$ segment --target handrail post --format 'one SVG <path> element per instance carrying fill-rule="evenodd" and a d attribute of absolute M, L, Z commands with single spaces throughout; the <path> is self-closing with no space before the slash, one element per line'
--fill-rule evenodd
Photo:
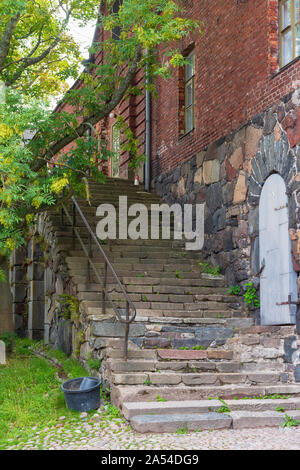
<path fill-rule="evenodd" d="M 72 213 L 72 249 L 75 250 L 75 230 L 74 230 L 76 227 L 76 207 L 74 203 L 73 202 Z"/>
<path fill-rule="evenodd" d="M 128 348 L 129 330 L 129 303 L 127 299 L 126 304 L 126 322 L 125 327 L 124 346 L 124 360 L 127 361 L 128 357 Z"/>
<path fill-rule="evenodd" d="M 104 280 L 103 284 L 102 299 L 102 308 L 103 312 L 102 312 L 105 316 L 106 311 L 106 307 L 105 300 L 106 295 L 107 277 L 107 263 L 105 260 L 104 269 Z"/>
<path fill-rule="evenodd" d="M 91 236 L 89 233 L 88 244 L 88 255 L 90 259 L 92 256 L 92 247 L 91 240 Z M 91 280 L 91 275 L 90 266 L 90 262 L 88 258 L 88 272 L 87 274 L 89 283 Z"/>

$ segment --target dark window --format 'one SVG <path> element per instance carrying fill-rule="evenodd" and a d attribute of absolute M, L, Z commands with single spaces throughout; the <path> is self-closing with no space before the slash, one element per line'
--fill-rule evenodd
<path fill-rule="evenodd" d="M 120 26 L 117 26 L 112 29 L 112 38 L 116 40 L 119 40 L 120 38 L 121 30 Z M 114 14 L 118 14 L 119 12 L 120 7 L 122 4 L 123 0 L 116 0 L 113 5 L 113 9 L 112 9 Z"/>

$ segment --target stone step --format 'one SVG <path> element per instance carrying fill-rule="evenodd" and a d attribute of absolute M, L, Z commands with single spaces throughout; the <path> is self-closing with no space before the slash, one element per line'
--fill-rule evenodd
<path fill-rule="evenodd" d="M 183 270 L 194 267 L 198 268 L 198 263 L 193 259 L 185 259 L 169 258 L 165 257 L 160 260 L 159 256 L 156 258 L 152 258 L 148 259 L 141 256 L 135 258 L 127 256 L 123 257 L 117 256 L 109 252 L 106 253 L 106 254 L 112 264 L 116 265 L 121 264 L 119 265 L 140 266 L 157 265 L 157 263 L 162 263 L 162 266 L 168 266 L 172 265 L 179 266 L 178 270 L 179 269 L 183 268 Z M 82 257 L 74 256 L 67 256 L 66 260 L 70 266 L 74 267 L 87 266 L 88 262 L 87 258 L 83 256 Z M 104 258 L 98 252 L 97 256 L 93 256 L 92 260 L 95 265 L 102 267 L 104 263 Z"/>
<path fill-rule="evenodd" d="M 198 312 L 202 313 L 205 310 L 219 311 L 220 318 L 222 318 L 222 313 L 230 313 L 226 316 L 232 316 L 231 312 L 234 308 L 227 303 L 217 302 L 201 302 L 191 299 L 191 303 L 187 303 L 184 299 L 190 296 L 173 296 L 169 295 L 166 299 L 164 298 L 159 299 L 155 294 L 141 295 L 138 301 L 138 294 L 129 296 L 131 300 L 134 304 L 136 309 L 141 310 L 159 310 L 163 311 L 168 310 L 176 310 L 177 312 L 176 316 L 178 316 L 178 311 L 182 312 L 196 312 L 196 316 L 198 316 Z M 121 294 L 117 295 L 110 293 L 109 295 L 109 299 L 114 301 L 115 306 L 121 309 L 126 308 L 126 300 Z M 99 301 L 101 297 L 99 297 L 95 300 L 85 300 L 86 295 L 81 296 L 82 303 L 85 308 L 99 308 Z M 109 301 L 107 301 L 107 306 L 110 307 Z"/>
<path fill-rule="evenodd" d="M 138 264 L 134 259 L 132 263 L 125 258 L 118 258 L 114 261 L 109 259 L 110 263 L 113 264 L 116 270 L 124 270 L 142 272 L 146 270 L 152 273 L 157 271 L 174 273 L 175 277 L 175 271 L 179 270 L 184 277 L 185 272 L 191 272 L 191 271 L 195 274 L 198 270 L 197 264 L 190 260 L 186 262 L 179 263 L 175 261 L 168 260 L 168 263 L 159 262 L 158 260 L 141 260 Z M 69 268 L 73 270 L 79 270 L 86 269 L 88 265 L 88 260 L 84 258 L 78 261 L 71 257 L 66 258 Z M 105 261 L 99 257 L 92 260 L 97 269 L 102 270 L 104 269 Z"/>
<path fill-rule="evenodd" d="M 148 294 L 191 295 L 212 295 L 212 297 L 215 295 L 226 296 L 227 288 L 219 287 L 200 287 L 178 286 L 172 286 L 132 285 L 128 284 L 130 285 L 126 285 L 126 291 L 130 294 L 138 294 L 143 293 Z M 78 292 L 93 293 L 97 293 L 101 292 L 101 285 L 97 283 L 91 283 L 87 284 L 85 283 L 83 284 L 78 284 L 77 287 Z M 120 287 L 116 284 L 110 284 L 107 288 L 107 292 L 121 292 Z M 213 292 L 219 293 L 214 295 Z"/>
<path fill-rule="evenodd" d="M 149 432 L 161 433 L 168 432 L 168 433 L 175 432 L 181 429 L 188 431 L 220 429 L 230 428 L 232 423 L 232 418 L 225 414 L 213 413 L 205 413 L 199 414 L 195 413 L 193 414 L 152 415 L 143 415 L 135 416 L 131 421 L 131 425 L 136 432 L 144 433 Z"/>
<path fill-rule="evenodd" d="M 134 304 L 136 309 L 137 317 L 141 322 L 161 323 L 181 323 L 185 325 L 189 323 L 207 325 L 212 324 L 216 325 L 217 324 L 227 325 L 232 328 L 250 327 L 253 323 L 253 318 L 246 318 L 246 313 L 234 310 L 223 312 L 220 310 L 196 310 L 192 311 L 184 310 L 139 308 L 140 303 Z M 93 306 L 91 307 L 89 301 L 83 301 L 82 305 L 89 317 L 94 317 L 96 321 L 97 318 L 102 319 L 103 315 L 102 307 L 100 307 L 100 299 L 98 303 L 96 301 L 97 307 Z M 106 303 L 108 306 L 105 311 L 105 315 L 115 315 L 113 308 L 111 308 L 110 304 Z M 146 302 L 142 302 L 142 307 L 145 306 Z M 119 313 L 125 315 L 124 311 Z"/>
<path fill-rule="evenodd" d="M 218 399 L 206 400 L 176 401 L 159 401 L 161 397 L 159 394 L 157 400 L 153 402 L 125 402 L 122 406 L 122 413 L 127 420 L 131 420 L 133 417 L 142 415 L 155 414 L 163 415 L 176 414 L 183 414 L 216 412 L 225 404 Z M 300 407 L 300 398 L 289 398 L 285 399 L 268 399 L 226 400 L 226 405 L 230 411 L 244 411 L 260 412 L 267 411 L 276 411 L 276 408 L 284 409 L 284 412 L 292 410 L 299 411 Z"/>
<path fill-rule="evenodd" d="M 127 206 L 137 203 L 141 203 L 150 207 L 152 203 L 153 205 L 159 205 L 164 203 L 159 197 L 152 194 L 142 193 L 141 192 L 129 191 L 125 189 L 119 192 L 110 193 L 107 191 L 92 190 L 90 196 L 90 205 L 88 201 L 82 198 L 76 198 L 77 202 L 81 209 L 85 210 L 93 207 L 97 207 L 101 204 L 106 203 L 113 205 L 119 206 L 119 197 L 127 197 Z M 70 202 L 65 204 L 66 209 L 71 211 L 74 203 Z"/>
<path fill-rule="evenodd" d="M 168 361 L 156 360 L 152 358 L 149 360 L 141 359 L 137 360 L 129 359 L 126 361 L 119 359 L 109 357 L 107 364 L 110 371 L 115 373 L 126 372 L 157 372 L 168 371 L 189 373 L 193 374 L 198 373 L 210 373 L 233 374 L 243 374 L 250 377 L 249 379 L 252 383 L 255 374 L 257 379 L 260 374 L 277 374 L 278 377 L 284 370 L 284 364 L 276 363 L 272 364 L 266 362 L 259 365 L 255 363 L 251 364 L 231 361 L 232 362 L 212 361 L 200 361 L 190 360 Z M 114 353 L 110 351 L 107 355 Z"/>
<path fill-rule="evenodd" d="M 128 402 L 156 402 L 158 393 L 161 398 L 169 401 L 183 401 L 208 399 L 217 397 L 225 400 L 239 398 L 245 398 L 262 397 L 272 395 L 276 396 L 281 395 L 292 397 L 300 397 L 300 385 L 286 384 L 268 385 L 270 384 L 253 385 L 250 387 L 246 384 L 229 384 L 231 385 L 213 386 L 215 385 L 205 386 L 191 386 L 181 385 L 167 386 L 127 385 L 113 386 L 111 389 L 111 400 L 114 405 L 121 408 L 123 403 Z"/>
<path fill-rule="evenodd" d="M 274 385 L 280 383 L 280 374 L 276 372 L 242 373 L 219 373 L 215 372 L 197 373 L 184 373 L 172 371 L 151 372 L 146 370 L 142 372 L 127 372 L 111 373 L 111 381 L 116 385 L 140 385 L 149 383 L 149 386 L 174 385 L 178 385 L 182 384 L 188 386 L 205 386 L 209 385 L 214 386 L 221 386 L 231 384 L 236 384 L 241 385 L 245 384 L 249 387 L 264 384 L 270 384 Z M 145 361 L 145 367 L 154 368 L 153 363 Z"/>
<path fill-rule="evenodd" d="M 164 279 L 159 277 L 155 278 L 150 278 L 147 276 L 142 277 L 132 276 L 126 276 L 122 279 L 125 284 L 136 285 L 158 285 L 159 287 L 164 286 L 175 286 L 204 287 L 224 287 L 225 285 L 224 276 L 214 276 L 206 274 L 200 274 L 199 276 L 189 279 L 185 279 L 180 277 L 168 278 Z"/>
<path fill-rule="evenodd" d="M 185 288 L 187 287 L 212 288 L 219 287 L 223 288 L 224 284 L 224 280 L 211 280 L 200 277 L 199 278 L 179 279 L 175 277 L 165 276 L 167 277 L 158 277 L 157 272 L 155 277 L 150 277 L 142 273 L 136 274 L 134 278 L 130 278 L 127 276 L 122 276 L 117 273 L 121 282 L 125 286 L 152 286 L 158 289 L 162 286 L 173 286 Z M 99 285 L 93 275 L 91 273 L 91 280 L 88 282 L 87 271 L 86 269 L 83 273 L 72 273 L 71 277 L 72 277 L 75 284 L 86 284 L 86 283 Z M 115 285 L 115 279 L 110 276 L 107 280 L 107 288 L 110 289 Z M 156 293 L 159 290 L 155 290 Z"/>
<path fill-rule="evenodd" d="M 131 292 L 126 289 L 132 302 L 144 302 L 146 306 L 150 301 L 150 308 L 151 308 L 158 303 L 170 304 L 168 303 L 185 303 L 188 310 L 191 311 L 194 309 L 194 305 L 196 306 L 195 310 L 200 310 L 205 308 L 209 310 L 215 311 L 219 309 L 222 313 L 227 313 L 227 317 L 231 316 L 231 312 L 233 308 L 239 309 L 239 304 L 232 304 L 221 302 L 223 301 L 216 302 L 208 300 L 205 302 L 198 301 L 193 295 L 163 294 L 150 293 L 142 291 L 138 293 Z M 94 305 L 89 305 L 89 307 L 99 307 L 98 303 L 102 296 L 101 286 L 99 283 L 98 291 L 90 292 L 79 292 L 78 295 L 79 300 L 93 302 L 98 302 Z M 108 293 L 110 299 L 116 302 L 117 306 L 122 308 L 126 307 L 125 303 L 124 294 L 121 292 L 113 292 Z M 168 309 L 168 305 L 164 305 L 164 308 Z M 189 308 L 191 304 L 193 306 Z"/>
<path fill-rule="evenodd" d="M 144 433 L 148 432 L 157 433 L 165 433 L 178 432 L 179 430 L 190 431 L 199 431 L 210 430 L 227 429 L 231 428 L 236 429 L 269 427 L 277 427 L 286 421 L 285 414 L 274 411 L 267 410 L 258 412 L 252 411 L 237 411 L 229 413 L 219 413 L 215 412 L 203 413 L 167 414 L 158 414 L 138 415 L 132 418 L 130 422 L 133 428 L 136 432 Z M 293 419 L 300 419 L 300 410 L 291 410 L 288 415 Z"/>
<path fill-rule="evenodd" d="M 130 299 L 134 302 L 172 302 L 176 303 L 181 302 L 186 302 L 190 303 L 194 301 L 193 295 L 162 294 L 140 293 L 130 293 Z M 102 296 L 101 289 L 97 292 L 80 292 L 78 295 L 79 300 L 95 301 L 99 301 L 99 295 Z M 110 292 L 109 295 L 110 299 L 118 301 L 124 301 L 124 296 L 122 292 Z"/>
<path fill-rule="evenodd" d="M 168 361 L 172 362 L 173 360 L 178 361 L 200 361 L 209 359 L 210 360 L 215 360 L 219 359 L 224 360 L 232 360 L 233 354 L 231 350 L 219 350 L 215 349 L 207 350 L 197 350 L 189 349 L 185 350 L 181 349 L 172 349 L 157 349 L 158 358 L 164 361 Z M 225 371 L 227 366 L 223 366 Z"/>
<path fill-rule="evenodd" d="M 201 259 L 201 253 L 189 251 L 190 252 L 172 250 L 168 252 L 162 247 L 140 247 L 139 246 L 140 250 L 127 250 L 128 247 L 124 246 L 124 249 L 119 246 L 115 248 L 112 242 L 109 246 L 105 245 L 101 245 L 107 255 L 111 259 L 115 258 L 126 259 L 145 259 L 152 260 L 163 259 L 178 260 L 182 261 L 187 260 L 194 260 L 200 263 Z M 71 250 L 69 254 L 72 258 L 76 257 L 78 261 L 86 256 L 83 252 L 73 251 Z M 92 254 L 93 258 L 97 258 L 99 255 L 99 251 L 94 250 Z"/>
<path fill-rule="evenodd" d="M 155 248 L 159 247 L 163 247 L 166 249 L 185 249 L 185 240 L 173 240 L 171 237 L 170 239 L 148 240 L 141 239 L 135 240 L 128 239 L 124 240 L 117 239 L 112 242 L 115 246 L 134 246 L 135 248 L 138 246 L 144 247 L 144 246 L 148 247 L 151 246 Z M 69 247 L 70 250 L 74 250 L 72 247 L 72 237 L 64 236 L 58 240 L 59 245 L 61 245 L 66 249 Z M 80 245 L 76 240 L 77 245 L 75 245 L 75 250 L 82 249 Z M 93 242 L 92 241 L 92 246 L 95 246 Z"/>
<path fill-rule="evenodd" d="M 179 275 L 187 281 L 191 280 L 191 281 L 200 276 L 197 272 L 193 271 L 181 271 L 178 275 L 174 271 L 174 267 L 172 267 L 173 271 L 164 271 L 149 269 L 149 267 L 144 266 L 141 268 L 136 270 L 130 269 L 126 270 L 126 266 L 123 268 L 117 265 L 112 265 L 117 273 L 118 277 L 122 279 L 123 284 L 128 283 L 124 279 L 133 276 L 138 279 L 143 278 L 148 278 L 147 284 L 154 285 L 155 280 L 158 278 L 161 280 L 165 279 L 165 283 L 169 283 L 169 279 L 173 279 L 177 280 Z M 87 268 L 70 268 L 69 273 L 71 277 L 75 276 L 87 280 Z M 116 280 L 111 274 L 109 269 L 108 271 L 108 277 L 107 279 L 108 283 Z M 103 275 L 103 269 L 97 269 L 101 278 Z M 95 275 L 92 276 L 90 281 L 94 282 Z M 204 282 L 200 285 L 204 286 L 207 284 Z M 219 285 L 223 285 L 222 281 Z M 141 284 L 138 281 L 137 284 Z M 91 272 L 92 274 L 92 267 Z"/>
<path fill-rule="evenodd" d="M 130 272 L 136 276 L 131 277 L 117 273 L 123 285 L 132 285 L 130 286 L 143 285 L 154 286 L 161 290 L 163 286 L 190 287 L 224 287 L 224 278 L 208 278 L 204 275 L 196 276 L 189 278 L 179 278 L 175 276 L 173 278 L 173 273 L 164 273 L 164 276 L 160 276 L 160 272 L 155 272 L 155 276 L 153 277 L 141 272 L 135 273 Z M 75 283 L 79 284 L 86 283 L 87 279 L 87 269 L 81 272 L 70 273 L 73 278 Z M 110 276 L 107 279 L 108 286 L 115 284 L 115 279 Z M 95 284 L 94 279 L 90 283 Z"/>

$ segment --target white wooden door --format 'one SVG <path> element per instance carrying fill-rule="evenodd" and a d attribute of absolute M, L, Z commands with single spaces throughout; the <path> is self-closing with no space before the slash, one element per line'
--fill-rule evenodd
<path fill-rule="evenodd" d="M 274 325 L 295 324 L 296 305 L 281 304 L 288 301 L 289 294 L 292 301 L 297 300 L 297 276 L 292 264 L 291 249 L 291 243 L 289 235 L 288 208 L 288 198 L 286 194 L 286 186 L 282 177 L 276 173 L 267 179 L 262 190 L 259 207 L 259 231 L 260 263 L 265 265 L 261 275 L 260 292 L 261 314 L 261 323 L 264 325 Z"/>

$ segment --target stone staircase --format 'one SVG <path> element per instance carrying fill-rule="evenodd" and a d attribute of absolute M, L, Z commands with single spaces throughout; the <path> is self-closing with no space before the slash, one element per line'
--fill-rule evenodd
<path fill-rule="evenodd" d="M 285 421 L 284 410 L 293 418 L 300 417 L 300 385 L 294 384 L 293 365 L 286 361 L 286 342 L 296 340 L 294 326 L 274 327 L 254 326 L 253 318 L 249 315 L 239 297 L 229 294 L 223 276 L 204 273 L 201 264 L 201 253 L 185 251 L 185 240 L 122 240 L 108 241 L 102 245 L 136 308 L 137 316 L 130 328 L 128 360 L 123 359 L 124 327 L 118 322 L 109 302 L 103 315 L 101 300 L 101 287 L 94 275 L 87 281 L 88 262 L 79 243 L 72 239 L 72 228 L 53 211 L 51 218 L 58 244 L 64 255 L 76 294 L 80 302 L 80 320 L 85 332 L 85 342 L 81 350 L 83 359 L 90 355 L 101 360 L 101 375 L 105 384 L 110 387 L 112 403 L 119 407 L 134 429 L 140 432 L 170 432 L 182 429 L 192 430 L 270 426 L 276 426 Z M 96 216 L 96 209 L 100 203 L 114 204 L 118 213 L 119 195 L 128 195 L 128 206 L 133 203 L 143 203 L 148 207 L 163 202 L 154 194 L 144 193 L 142 186 L 136 187 L 124 180 L 109 179 L 105 185 L 91 183 L 92 206 L 82 199 L 79 205 L 94 231 L 99 220 Z M 108 273 L 108 291 L 116 306 L 124 313 L 125 303 L 121 291 L 112 276 Z M 102 275 L 104 271 L 104 263 L 96 246 L 92 244 L 93 261 Z M 78 215 L 77 224 L 83 240 L 88 241 L 88 233 Z"/>

